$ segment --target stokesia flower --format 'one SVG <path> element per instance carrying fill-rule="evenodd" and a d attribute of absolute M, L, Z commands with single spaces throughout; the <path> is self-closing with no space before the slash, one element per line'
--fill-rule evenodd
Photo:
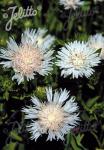
<path fill-rule="evenodd" d="M 30 29 L 32 30 L 29 29 L 25 30 L 23 34 L 22 35 L 23 39 L 22 37 L 22 40 L 27 41 L 30 39 L 30 41 L 31 39 L 33 43 L 39 45 L 37 46 L 41 47 L 45 46 L 43 47 L 47 49 L 50 48 L 55 40 L 55 37 L 50 35 L 49 33 L 47 36 L 47 30 L 45 29 L 41 29 L 39 28 L 36 32 L 36 29 Z"/>
<path fill-rule="evenodd" d="M 89 37 L 88 42 L 88 46 L 96 50 L 102 49 L 101 50 L 100 56 L 102 60 L 103 58 L 104 60 L 104 36 L 103 38 L 102 34 L 98 33 L 94 35 Z"/>
<path fill-rule="evenodd" d="M 82 5 L 83 5 L 84 1 L 83 3 L 81 0 L 60 0 L 60 4 L 65 6 L 63 7 L 66 9 L 72 9 L 70 8 L 75 9 L 79 6 Z"/>
<path fill-rule="evenodd" d="M 93 74 L 94 70 L 92 67 L 97 66 L 100 61 L 99 54 L 97 53 L 92 49 L 88 47 L 86 43 L 82 42 L 75 41 L 67 44 L 65 44 L 65 47 L 63 47 L 62 46 L 61 51 L 58 52 L 58 56 L 56 57 L 58 57 L 57 66 L 59 66 L 61 70 L 62 68 L 61 75 L 64 75 L 62 76 L 66 77 L 72 74 L 73 78 L 78 78 L 80 75 L 80 77 L 84 76 L 89 77 Z"/>
<path fill-rule="evenodd" d="M 15 72 L 15 75 L 11 78 L 14 79 L 12 80 L 17 79 L 19 85 L 22 81 L 24 81 L 25 76 L 28 79 L 26 80 L 34 79 L 34 75 L 38 74 L 37 73 L 43 76 L 47 75 L 52 69 L 52 62 L 53 56 L 52 58 L 53 50 L 49 49 L 49 48 L 52 43 L 52 38 L 50 43 L 48 38 L 48 41 L 47 38 L 43 38 L 43 42 L 39 44 L 37 44 L 37 41 L 38 35 L 42 34 L 40 30 L 40 28 L 37 32 L 32 30 L 29 32 L 28 33 L 28 38 L 26 35 L 27 32 L 23 34 L 22 33 L 21 44 L 18 46 L 16 43 L 11 37 L 10 40 L 7 45 L 7 49 L 1 49 L 1 52 L 0 57 L 6 61 L 2 61 L 0 64 L 3 64 L 4 67 L 10 68 L 12 67 Z M 34 32 L 34 36 L 33 37 L 31 36 L 32 32 Z M 29 34 L 30 32 L 30 37 L 32 38 L 29 38 Z M 36 32 L 36 36 L 35 38 L 35 34 Z"/>
<path fill-rule="evenodd" d="M 64 140 L 64 135 L 66 134 L 77 125 L 79 120 L 78 113 L 78 107 L 74 97 L 71 97 L 69 100 L 69 93 L 66 89 L 62 90 L 59 91 L 61 92 L 55 91 L 53 95 L 52 90 L 52 88 L 46 88 L 47 102 L 41 103 L 40 101 L 36 96 L 32 97 L 32 100 L 33 106 L 28 106 L 22 109 L 22 113 L 23 111 L 25 114 L 25 119 L 29 119 L 31 124 L 27 125 L 27 129 L 31 134 L 31 139 L 33 139 L 37 140 L 37 138 L 43 134 L 48 134 L 48 136 L 47 140 L 53 141 L 51 140 L 54 139 L 59 139 Z"/>

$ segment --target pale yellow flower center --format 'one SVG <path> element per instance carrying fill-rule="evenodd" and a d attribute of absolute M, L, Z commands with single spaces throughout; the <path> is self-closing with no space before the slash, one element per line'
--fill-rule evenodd
<path fill-rule="evenodd" d="M 63 116 L 65 116 L 65 112 L 63 111 L 62 107 L 52 104 L 47 104 L 49 105 L 43 105 L 41 110 L 38 115 L 40 125 L 45 129 L 48 130 L 46 129 L 50 129 L 52 131 L 57 131 L 64 121 L 65 117 Z"/>
<path fill-rule="evenodd" d="M 55 116 L 53 114 L 49 114 L 48 117 L 49 122 L 53 122 L 55 120 Z"/>
<path fill-rule="evenodd" d="M 34 46 L 28 45 L 24 45 L 20 47 L 19 50 L 12 55 L 12 61 L 14 69 L 18 72 L 19 72 L 24 75 L 29 75 L 33 74 L 34 70 L 35 72 L 39 71 L 40 67 L 41 69 L 41 66 L 43 58 L 43 56 L 38 49 L 33 47 Z"/>
<path fill-rule="evenodd" d="M 75 5 L 75 0 L 66 0 L 67 4 L 69 4 L 71 6 Z"/>
<path fill-rule="evenodd" d="M 78 54 L 73 54 L 71 57 L 72 65 L 76 68 L 74 69 L 79 69 L 83 67 L 85 63 L 86 58 L 84 54 L 80 53 L 76 53 Z"/>

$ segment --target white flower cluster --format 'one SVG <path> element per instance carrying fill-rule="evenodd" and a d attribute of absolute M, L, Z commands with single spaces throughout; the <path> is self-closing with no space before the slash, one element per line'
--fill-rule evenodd
<path fill-rule="evenodd" d="M 0 57 L 4 60 L 0 63 L 6 68 L 13 68 L 15 74 L 12 79 L 17 79 L 19 85 L 23 81 L 26 76 L 27 80 L 34 79 L 34 75 L 39 74 L 44 76 L 50 73 L 53 68 L 53 54 L 54 52 L 51 47 L 55 40 L 55 37 L 51 36 L 52 35 L 47 35 L 47 30 L 41 29 L 37 29 L 39 30 L 29 29 L 24 32 L 21 37 L 21 41 L 19 45 L 11 38 L 7 44 L 7 49 L 1 49 Z M 27 126 L 28 130 L 31 134 L 31 139 L 37 140 L 38 137 L 43 134 L 48 134 L 47 140 L 58 139 L 64 140 L 64 135 L 68 133 L 73 128 L 76 126 L 79 120 L 78 113 L 78 107 L 75 101 L 74 97 L 69 98 L 69 93 L 66 89 L 54 92 L 53 94 L 52 88 L 46 88 L 47 102 L 43 103 L 36 97 L 32 97 L 33 106 L 28 106 L 22 109 L 25 114 L 25 119 L 31 119 L 30 125 Z M 88 42 L 84 42 L 76 41 L 68 43 L 58 51 L 57 58 L 57 62 L 55 63 L 61 70 L 61 75 L 65 77 L 72 75 L 73 78 L 83 77 L 84 76 L 88 78 L 92 75 L 94 71 L 94 67 L 100 63 L 101 58 L 104 59 L 104 38 L 101 34 L 97 34 L 89 37 Z M 101 48 L 101 52 L 100 54 L 96 51 Z"/>
<path fill-rule="evenodd" d="M 7 44 L 7 49 L 1 49 L 1 52 L 0 57 L 5 60 L 0 63 L 1 64 L 5 67 L 10 68 L 12 67 L 15 72 L 15 74 L 12 79 L 17 79 L 18 83 L 19 84 L 24 81 L 25 76 L 26 77 L 28 81 L 30 79 L 34 79 L 34 75 L 39 74 L 44 76 L 48 74 L 52 69 L 53 52 L 54 52 L 51 48 L 52 45 L 55 39 L 54 37 L 50 35 L 46 35 L 46 30 L 42 29 L 34 30 L 30 30 L 28 29 L 22 34 L 21 41 L 20 45 L 18 46 L 15 41 L 11 38 Z M 104 38 L 101 34 L 97 34 L 95 35 L 90 37 L 87 43 L 83 42 L 75 41 L 67 44 L 63 47 L 61 49 L 58 53 L 57 57 L 58 59 L 56 64 L 59 66 L 62 71 L 61 74 L 65 77 L 72 75 L 73 78 L 76 78 L 86 76 L 87 78 L 91 76 L 92 75 L 94 71 L 93 67 L 97 66 L 100 62 L 100 57 L 104 59 Z M 102 49 L 101 53 L 99 58 L 99 53 L 95 52 L 99 49 Z"/>

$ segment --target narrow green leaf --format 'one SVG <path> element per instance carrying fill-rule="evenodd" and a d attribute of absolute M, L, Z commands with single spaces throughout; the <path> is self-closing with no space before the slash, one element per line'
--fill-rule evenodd
<path fill-rule="evenodd" d="M 22 141 L 21 135 L 20 137 L 15 130 L 14 130 L 10 132 L 10 137 L 11 137 L 16 140 L 20 142 Z"/>

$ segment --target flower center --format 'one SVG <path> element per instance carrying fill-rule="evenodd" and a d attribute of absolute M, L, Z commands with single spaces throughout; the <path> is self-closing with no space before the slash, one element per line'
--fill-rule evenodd
<path fill-rule="evenodd" d="M 52 130 L 53 131 L 57 131 L 60 125 L 63 123 L 64 119 L 64 112 L 62 108 L 58 106 L 56 106 L 52 104 L 50 104 L 42 106 L 42 108 L 38 115 L 39 119 L 39 122 L 41 126 L 47 130 L 48 129 Z"/>
<path fill-rule="evenodd" d="M 67 3 L 71 6 L 75 5 L 75 0 L 66 0 Z"/>
<path fill-rule="evenodd" d="M 41 53 L 40 54 L 39 50 L 30 45 L 24 45 L 20 47 L 18 51 L 19 52 L 14 53 L 14 55 L 12 55 L 12 61 L 14 69 L 18 72 L 19 72 L 24 75 L 29 75 L 33 74 L 34 70 L 36 72 L 38 72 L 41 67 L 43 57 Z"/>
<path fill-rule="evenodd" d="M 75 69 L 79 69 L 82 68 L 85 63 L 85 61 L 86 57 L 82 54 L 81 53 L 77 54 L 73 54 L 71 58 L 72 63 L 75 68 Z"/>
<path fill-rule="evenodd" d="M 48 117 L 49 122 L 53 122 L 55 119 L 55 115 L 51 114 L 49 114 Z"/>

